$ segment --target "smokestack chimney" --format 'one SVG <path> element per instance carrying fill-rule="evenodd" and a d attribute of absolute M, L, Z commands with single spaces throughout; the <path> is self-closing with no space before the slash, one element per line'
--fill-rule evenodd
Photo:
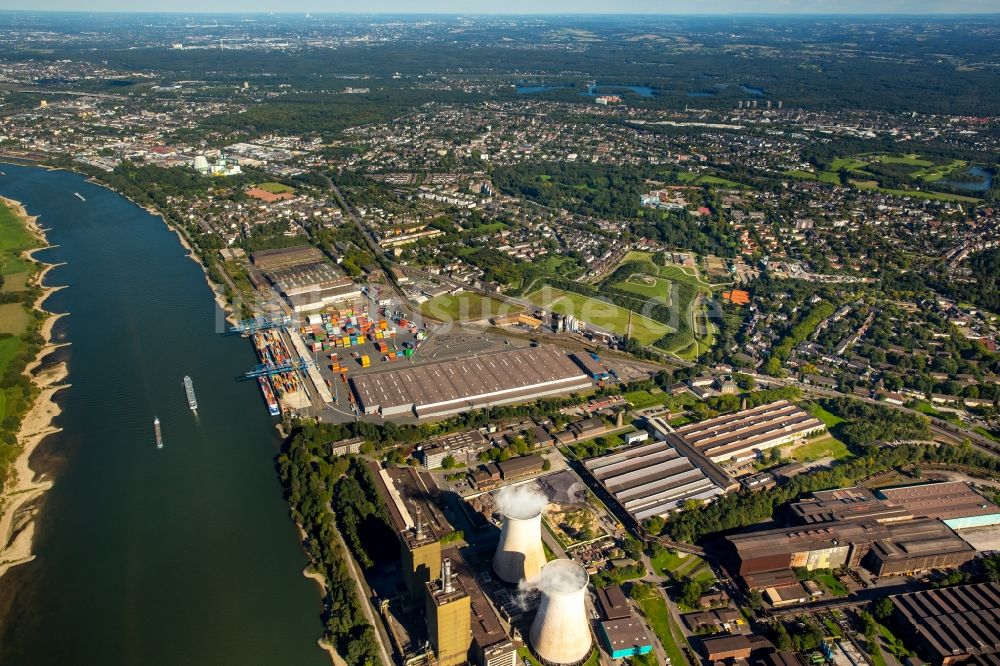
<path fill-rule="evenodd" d="M 452 580 L 451 563 L 450 558 L 443 558 L 441 575 L 442 579 L 442 591 L 445 593 L 450 593 L 453 591 Z"/>
<path fill-rule="evenodd" d="M 586 591 L 589 578 L 585 568 L 577 562 L 566 559 L 559 559 L 546 563 L 536 583 L 543 596 L 529 633 L 529 639 L 537 655 L 547 664 L 575 664 L 584 660 L 591 653 L 592 641 L 585 605 Z"/>

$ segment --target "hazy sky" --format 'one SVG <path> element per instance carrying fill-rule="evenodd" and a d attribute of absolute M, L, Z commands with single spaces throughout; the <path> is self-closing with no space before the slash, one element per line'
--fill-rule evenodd
<path fill-rule="evenodd" d="M 1000 13 L 1000 0 L 715 0 L 711 2 L 693 2 L 689 0 L 367 0 L 363 2 L 338 0 L 175 0 L 25 0 L 0 0 L 0 9 L 132 11 L 225 12 L 283 12 L 408 13 L 621 13 L 668 14 L 798 13 L 821 14 L 897 13 L 908 14 L 943 13 Z"/>

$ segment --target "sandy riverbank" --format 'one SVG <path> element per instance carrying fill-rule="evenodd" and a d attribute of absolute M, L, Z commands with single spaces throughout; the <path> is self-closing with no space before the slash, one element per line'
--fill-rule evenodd
<path fill-rule="evenodd" d="M 315 582 L 320 588 L 325 599 L 327 591 L 327 581 L 325 576 L 316 570 L 309 564 L 303 569 L 302 573 L 304 577 Z M 336 648 L 324 637 L 317 640 L 318 646 L 330 655 L 334 666 L 347 666 L 346 662 L 336 650 Z M 295 525 L 300 539 L 300 543 L 304 543 L 307 538 L 307 534 L 297 521 Z"/>
<path fill-rule="evenodd" d="M 33 361 L 27 365 L 24 372 L 39 389 L 38 395 L 22 421 L 17 437 L 22 449 L 14 463 L 11 476 L 0 498 L 0 577 L 12 567 L 33 560 L 32 547 L 36 501 L 53 483 L 43 477 L 38 479 L 29 464 L 32 453 L 47 436 L 61 430 L 53 426 L 53 421 L 61 410 L 54 400 L 56 392 L 67 386 L 64 382 L 68 373 L 66 363 L 59 363 L 36 373 L 44 357 L 61 346 L 50 343 L 53 325 L 63 314 L 48 314 L 40 332 L 45 342 Z M 25 256 L 37 262 L 32 255 L 37 251 L 50 247 L 36 217 L 30 216 L 19 202 L 0 197 L 8 205 L 13 209 L 38 241 L 41 247 L 25 252 Z M 43 294 L 33 303 L 36 310 L 44 312 L 41 306 L 45 299 L 62 287 L 44 287 L 43 283 L 46 273 L 56 266 L 48 264 L 32 277 L 33 285 L 43 286 Z"/>

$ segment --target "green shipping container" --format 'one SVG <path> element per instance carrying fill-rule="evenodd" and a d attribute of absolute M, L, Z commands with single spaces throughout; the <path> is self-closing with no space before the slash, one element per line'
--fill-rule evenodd
<path fill-rule="evenodd" d="M 407 357 L 411 357 L 414 353 L 414 349 L 410 348 L 409 348 L 404 351 L 404 355 Z"/>

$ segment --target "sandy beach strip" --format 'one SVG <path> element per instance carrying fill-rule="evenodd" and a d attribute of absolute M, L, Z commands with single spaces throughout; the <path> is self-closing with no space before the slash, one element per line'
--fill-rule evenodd
<path fill-rule="evenodd" d="M 27 365 L 24 372 L 40 390 L 21 423 L 17 438 L 22 448 L 13 466 L 11 477 L 0 498 L 0 577 L 12 567 L 35 559 L 32 551 L 36 500 L 53 485 L 50 479 L 39 478 L 29 464 L 32 453 L 46 437 L 61 430 L 53 426 L 53 421 L 61 411 L 54 399 L 57 392 L 68 386 L 65 382 L 68 372 L 65 362 L 60 362 L 38 372 L 43 358 L 54 350 L 62 346 L 50 343 L 55 321 L 69 313 L 47 314 L 40 332 L 45 342 L 32 362 Z M 42 246 L 23 253 L 28 258 L 40 264 L 33 256 L 35 252 L 50 247 L 36 217 L 30 216 L 20 202 L 0 197 L 9 206 L 15 211 Z M 34 284 L 42 287 L 43 292 L 33 305 L 36 310 L 45 312 L 41 306 L 45 299 L 62 287 L 44 287 L 45 274 L 56 265 L 45 264 L 32 278 Z"/>

